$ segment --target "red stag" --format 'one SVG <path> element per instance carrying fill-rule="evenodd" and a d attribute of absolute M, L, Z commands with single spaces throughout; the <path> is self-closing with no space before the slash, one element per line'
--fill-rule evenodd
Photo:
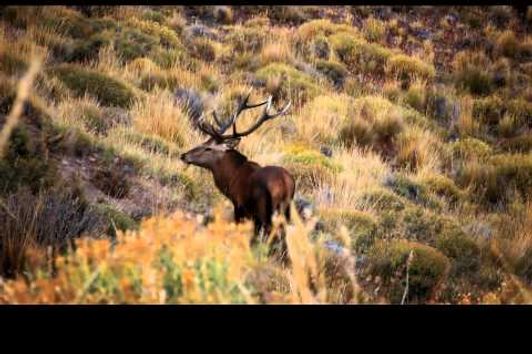
<path fill-rule="evenodd" d="M 276 166 L 267 166 L 263 167 L 252 161 L 235 149 L 241 138 L 250 134 L 256 130 L 265 122 L 279 116 L 286 114 L 290 106 L 290 102 L 281 110 L 273 114 L 269 113 L 272 103 L 271 95 L 264 103 L 248 104 L 250 93 L 240 101 L 235 113 L 227 121 L 222 122 L 213 110 L 213 117 L 218 127 L 216 128 L 211 124 L 206 123 L 204 116 L 199 119 L 197 125 L 200 131 L 209 136 L 208 140 L 180 156 L 184 163 L 195 165 L 210 170 L 213 175 L 216 187 L 233 203 L 235 223 L 247 219 L 253 220 L 255 227 L 255 236 L 252 241 L 255 242 L 261 231 L 269 236 L 272 226 L 272 216 L 276 211 L 290 220 L 290 204 L 293 198 L 295 190 L 295 183 L 293 178 L 284 168 Z M 261 116 L 250 128 L 242 132 L 237 132 L 236 121 L 239 115 L 245 110 L 257 107 L 265 105 Z M 232 133 L 225 135 L 226 130 L 232 125 Z"/>

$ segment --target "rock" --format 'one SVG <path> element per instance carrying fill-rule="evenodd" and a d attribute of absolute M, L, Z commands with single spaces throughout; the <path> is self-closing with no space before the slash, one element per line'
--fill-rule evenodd
<path fill-rule="evenodd" d="M 418 30 L 414 35 L 423 40 L 427 40 L 432 38 L 432 33 L 428 30 Z"/>
<path fill-rule="evenodd" d="M 312 202 L 300 196 L 296 196 L 294 199 L 294 202 L 299 215 L 304 219 L 302 220 L 308 220 L 314 213 L 314 206 Z"/>
<path fill-rule="evenodd" d="M 496 72 L 493 77 L 493 82 L 495 86 L 499 88 L 505 86 L 506 82 L 506 79 L 503 73 L 497 72 Z"/>
<path fill-rule="evenodd" d="M 447 105 L 448 107 L 447 100 L 444 96 L 439 96 L 434 99 L 434 114 L 436 119 L 440 120 L 444 120 L 447 118 L 448 114 Z"/>
<path fill-rule="evenodd" d="M 213 40 L 216 40 L 217 38 L 216 34 L 208 27 L 204 25 L 199 24 L 195 24 L 185 28 L 185 36 L 189 38 L 189 39 L 195 37 L 206 37 Z"/>
<path fill-rule="evenodd" d="M 333 153 L 331 148 L 327 146 L 321 146 L 320 150 L 321 154 L 322 154 L 327 157 L 332 157 Z"/>
<path fill-rule="evenodd" d="M 344 247 L 333 241 L 326 241 L 324 244 L 325 248 L 326 248 L 338 254 L 342 254 L 344 251 Z"/>

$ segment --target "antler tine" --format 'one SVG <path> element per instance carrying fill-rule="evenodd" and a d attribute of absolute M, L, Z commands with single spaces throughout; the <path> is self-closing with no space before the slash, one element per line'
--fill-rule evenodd
<path fill-rule="evenodd" d="M 223 125 L 219 119 L 215 110 L 213 110 L 212 113 L 213 117 L 215 121 L 219 127 L 221 130 L 221 128 Z"/>
<path fill-rule="evenodd" d="M 211 125 L 205 122 L 205 116 L 203 113 L 198 120 L 196 125 L 199 130 L 205 134 L 213 138 L 217 139 L 221 139 L 221 137 Z"/>
<path fill-rule="evenodd" d="M 261 104 L 267 104 L 264 110 L 262 115 L 252 127 L 243 132 L 239 133 L 234 132 L 231 137 L 236 138 L 245 136 L 250 134 L 260 127 L 263 123 L 276 117 L 286 114 L 291 105 L 291 100 L 285 107 L 279 111 L 273 114 L 268 113 L 271 107 L 272 103 L 272 96 L 270 96 L 267 101 Z"/>
<path fill-rule="evenodd" d="M 240 114 L 245 110 L 261 106 L 269 102 L 268 100 L 254 104 L 248 104 L 249 99 L 252 91 L 252 87 L 240 102 L 237 107 L 233 115 L 229 118 L 228 122 L 224 124 L 220 124 L 219 118 L 218 120 L 216 115 L 215 119 L 218 124 L 220 129 L 219 128 L 218 134 L 223 134 L 232 124 L 233 128 L 233 135 L 237 134 L 236 129 L 236 122 Z"/>

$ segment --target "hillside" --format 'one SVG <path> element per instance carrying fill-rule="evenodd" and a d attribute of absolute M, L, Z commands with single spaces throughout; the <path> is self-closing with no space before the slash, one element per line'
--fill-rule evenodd
<path fill-rule="evenodd" d="M 505 7 L 334 7 L 124 6 L 59 6 L 25 7 L 2 6 L 0 14 L 0 303 L 82 303 L 194 303 L 532 303 L 532 39 L 530 35 L 532 12 Z M 237 100 L 252 88 L 251 101 L 258 102 L 271 95 L 275 108 L 292 102 L 289 114 L 271 121 L 241 141 L 238 150 L 258 164 L 284 166 L 296 179 L 295 218 L 287 227 L 288 264 L 269 255 L 268 245 L 250 246 L 252 223 L 234 225 L 232 206 L 216 188 L 210 172 L 181 162 L 180 155 L 207 139 L 196 127 L 200 115 L 216 110 L 221 117 L 233 113 Z M 250 110 L 243 113 L 238 126 L 250 126 L 261 112 Z"/>

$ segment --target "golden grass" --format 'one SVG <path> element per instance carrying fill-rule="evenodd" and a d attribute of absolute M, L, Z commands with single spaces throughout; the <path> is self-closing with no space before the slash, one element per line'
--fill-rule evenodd
<path fill-rule="evenodd" d="M 288 38 L 284 37 L 279 37 L 275 40 L 265 44 L 262 49 L 260 55 L 261 65 L 264 66 L 272 62 L 282 62 L 291 63 L 294 59 L 292 55 L 292 52 Z M 284 38 L 280 40 L 279 38 Z"/>
<path fill-rule="evenodd" d="M 137 131 L 146 134 L 153 134 L 182 146 L 189 146 L 189 141 L 191 128 L 189 120 L 185 114 L 182 107 L 179 106 L 170 92 L 157 89 L 147 96 L 145 101 L 137 101 L 131 110 L 133 125 Z"/>
<path fill-rule="evenodd" d="M 480 122 L 476 121 L 473 116 L 473 99 L 469 96 L 463 96 L 460 101 L 460 114 L 457 121 L 456 125 L 457 129 L 461 135 L 468 136 L 476 136 L 480 131 Z"/>
<path fill-rule="evenodd" d="M 331 184 L 323 184 L 319 186 L 312 192 L 312 196 L 321 208 L 354 208 L 371 211 L 372 206 L 364 203 L 360 198 L 368 191 L 380 188 L 382 182 L 385 176 L 390 172 L 389 168 L 379 155 L 373 152 L 359 149 L 346 149 L 340 148 L 333 151 L 334 161 L 342 165 L 343 169 L 335 178 Z"/>
<path fill-rule="evenodd" d="M 328 95 L 322 95 L 317 97 L 306 105 L 304 109 L 294 115 L 293 119 L 298 132 L 298 136 L 302 139 L 310 143 L 327 142 L 331 142 L 336 136 L 336 131 L 322 128 L 325 127 L 338 127 L 347 119 L 348 115 L 352 113 L 352 109 L 353 99 L 345 94 L 332 94 Z"/>

